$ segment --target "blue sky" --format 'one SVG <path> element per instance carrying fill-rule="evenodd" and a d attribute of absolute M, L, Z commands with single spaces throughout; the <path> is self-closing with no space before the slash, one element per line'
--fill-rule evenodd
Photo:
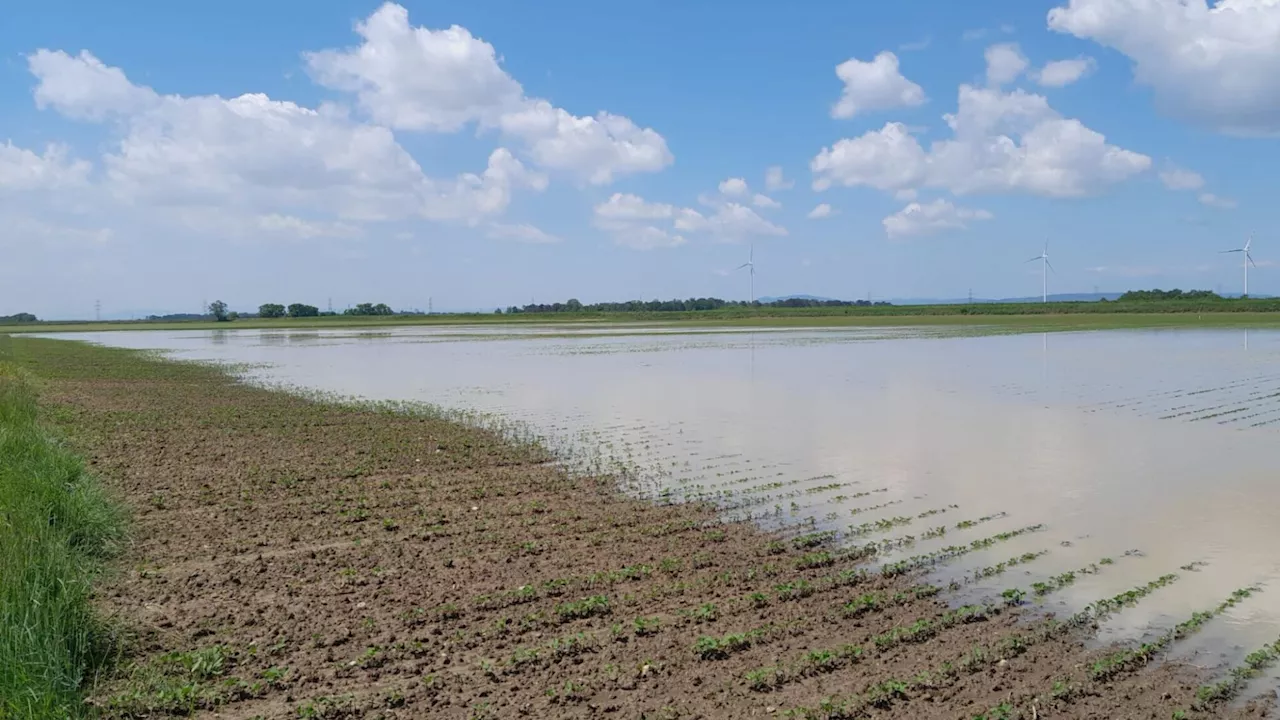
<path fill-rule="evenodd" d="M 1280 293 L 1271 212 L 1280 117 L 1280 6 L 1270 0 L 1090 0 L 891 3 L 656 2 L 622 13 L 585 2 L 225 2 L 214 5 L 48 1 L 9 7 L 0 40 L 0 314 L 25 310 L 49 317 L 88 317 L 99 299 L 105 315 L 192 310 L 217 297 L 245 310 L 264 302 L 386 302 L 398 307 L 474 308 L 538 301 L 704 296 L 746 297 L 747 277 L 731 272 L 755 245 L 758 295 L 805 293 L 842 297 L 1006 297 L 1038 294 L 1040 275 L 1024 262 L 1048 240 L 1054 293 L 1161 286 L 1241 289 L 1239 257 L 1216 254 L 1256 230 L 1254 293 Z"/>

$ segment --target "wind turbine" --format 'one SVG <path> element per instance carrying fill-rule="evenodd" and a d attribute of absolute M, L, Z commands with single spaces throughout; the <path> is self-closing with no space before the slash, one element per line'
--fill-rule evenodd
<path fill-rule="evenodd" d="M 1248 297 L 1248 287 L 1249 267 L 1250 263 L 1257 267 L 1256 263 L 1253 260 L 1250 250 L 1253 237 L 1251 232 L 1243 248 L 1221 251 L 1221 253 L 1232 253 L 1239 252 L 1243 254 L 1244 288 L 1244 297 Z"/>
<path fill-rule="evenodd" d="M 753 259 L 754 253 L 754 243 L 752 243 L 749 253 L 749 258 L 748 262 L 735 268 L 735 271 L 744 269 L 745 268 L 749 270 L 750 280 L 750 301 L 753 306 L 755 301 L 754 288 L 754 263 Z"/>
<path fill-rule="evenodd" d="M 1038 260 L 1042 262 L 1042 302 L 1047 304 L 1047 273 L 1052 267 L 1048 260 L 1047 249 L 1047 239 L 1042 253 L 1026 261 L 1027 263 L 1034 262 Z"/>

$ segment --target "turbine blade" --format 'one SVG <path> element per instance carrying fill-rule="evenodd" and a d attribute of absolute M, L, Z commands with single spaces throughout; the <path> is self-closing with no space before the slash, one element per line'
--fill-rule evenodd
<path fill-rule="evenodd" d="M 1045 263 L 1048 268 L 1056 275 L 1056 270 L 1048 260 L 1049 259 L 1045 258 Z"/>
<path fill-rule="evenodd" d="M 1251 255 L 1246 253 L 1246 257 L 1249 263 L 1251 264 L 1256 268 L 1258 267 L 1256 263 L 1253 259 Z"/>
<path fill-rule="evenodd" d="M 743 263 L 745 264 L 739 266 L 735 268 L 735 271 L 740 270 L 744 268 L 751 267 L 751 263 Z"/>
<path fill-rule="evenodd" d="M 1042 256 L 1037 256 L 1032 258 L 1025 261 L 1027 263 L 1034 262 L 1042 259 Z"/>
<path fill-rule="evenodd" d="M 1233 250 L 1228 250 L 1220 251 L 1220 254 L 1229 253 L 1239 252 L 1243 252 L 1245 250 L 1241 249 L 1231 249 Z"/>

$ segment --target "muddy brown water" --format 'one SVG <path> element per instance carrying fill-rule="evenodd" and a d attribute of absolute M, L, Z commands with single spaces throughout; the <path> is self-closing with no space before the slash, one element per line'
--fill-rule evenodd
<path fill-rule="evenodd" d="M 1177 648 L 1173 656 L 1206 667 L 1232 662 L 1280 635 L 1280 332 L 1232 330 L 1120 331 L 998 336 L 894 328 L 722 332 L 549 327 L 485 327 L 320 331 L 118 332 L 64 336 L 113 346 L 167 350 L 175 358 L 251 364 L 247 379 L 379 400 L 416 401 L 486 413 L 541 435 L 571 463 L 622 470 L 636 480 L 635 490 L 660 498 L 713 497 L 731 517 L 747 517 L 768 527 L 840 531 L 851 542 L 917 535 L 910 555 L 1037 523 L 1045 528 L 946 567 L 943 578 L 963 578 L 983 566 L 1023 552 L 1049 551 L 1018 574 L 1032 581 L 1113 557 L 1115 568 L 1083 579 L 1053 596 L 1048 610 L 1074 610 L 1164 572 L 1185 572 L 1176 592 L 1160 593 L 1102 627 L 1102 642 L 1149 637 L 1240 586 L 1259 585 L 1265 589 Z M 990 597 L 1002 585 L 973 583 L 964 594 Z M 954 530 L 955 522 L 1006 513 L 968 530 Z M 858 526 L 889 518 L 911 518 L 887 530 Z M 922 539 L 924 530 L 945 524 L 953 528 L 942 538 Z M 1277 684 L 1274 672 L 1258 684 Z"/>

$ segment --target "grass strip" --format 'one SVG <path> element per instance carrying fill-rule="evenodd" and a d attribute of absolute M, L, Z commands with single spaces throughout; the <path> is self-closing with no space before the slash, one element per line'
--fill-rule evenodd
<path fill-rule="evenodd" d="M 124 515 L 93 478 L 85 472 L 83 462 L 38 424 L 37 394 L 32 383 L 20 370 L 0 362 L 0 718 L 67 718 L 85 715 L 81 691 L 111 652 L 111 634 L 92 610 L 92 582 L 123 538 Z"/>

